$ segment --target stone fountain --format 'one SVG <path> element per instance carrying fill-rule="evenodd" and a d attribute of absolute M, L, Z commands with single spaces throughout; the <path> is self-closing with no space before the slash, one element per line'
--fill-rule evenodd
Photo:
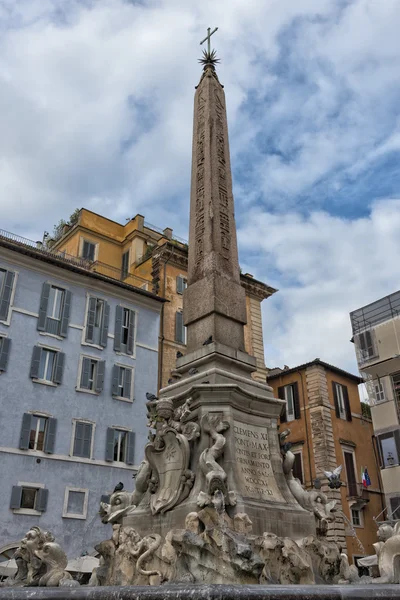
<path fill-rule="evenodd" d="M 281 584 L 282 588 L 274 588 L 274 597 L 301 598 L 303 585 L 360 583 L 356 568 L 350 566 L 342 549 L 326 537 L 328 525 L 335 517 L 335 503 L 318 490 L 306 491 L 292 473 L 294 457 L 287 439 L 288 431 L 278 435 L 278 420 L 284 401 L 274 398 L 271 387 L 251 379 L 256 367 L 254 358 L 244 351 L 244 327 L 246 320 L 245 294 L 240 282 L 224 89 L 217 76 L 215 52 L 208 47 L 202 60 L 204 69 L 195 94 L 191 189 L 188 284 L 184 297 L 184 318 L 187 329 L 187 353 L 176 361 L 179 381 L 161 390 L 158 397 L 147 395 L 149 437 L 133 491 L 116 491 L 100 505 L 100 516 L 104 523 L 112 523 L 112 537 L 96 546 L 101 558 L 86 590 L 66 589 L 73 584 L 65 573 L 65 559 L 45 532 L 36 532 L 36 547 L 27 555 L 25 540 L 18 551 L 18 572 L 7 584 L 14 587 L 12 598 L 29 598 L 16 592 L 15 587 L 26 585 L 57 585 L 64 588 L 59 598 L 114 598 L 182 596 L 228 597 L 267 594 L 269 584 Z M 385 583 L 399 583 L 400 531 L 393 532 L 390 551 L 380 550 L 385 560 Z M 307 589 L 307 597 L 340 597 L 317 585 Z M 380 597 L 400 597 L 399 588 L 395 586 L 393 594 Z M 375 594 L 375 586 L 368 587 L 370 597 Z M 48 559 L 58 554 L 59 562 Z M 169 584 L 180 584 L 184 587 L 174 588 Z M 32 598 L 52 597 L 38 594 Z"/>

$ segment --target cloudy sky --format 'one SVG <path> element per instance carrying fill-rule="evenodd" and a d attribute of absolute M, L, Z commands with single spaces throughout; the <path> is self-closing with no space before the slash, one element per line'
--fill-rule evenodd
<path fill-rule="evenodd" d="M 241 268 L 280 290 L 262 305 L 267 366 L 292 366 L 318 357 L 356 373 L 348 312 L 400 288 L 400 77 L 400 4 L 399 0 L 97 0 L 0 0 L 0 227 L 35 240 L 78 207 L 86 207 L 121 222 L 139 212 L 158 227 L 171 226 L 177 235 L 187 238 L 193 93 L 201 72 L 197 60 L 207 27 L 220 27 L 213 39 L 222 61 L 217 71 L 226 91 Z"/>

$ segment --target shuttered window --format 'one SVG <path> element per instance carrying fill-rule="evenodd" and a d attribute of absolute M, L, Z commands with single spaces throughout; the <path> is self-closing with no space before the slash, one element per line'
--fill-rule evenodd
<path fill-rule="evenodd" d="M 278 397 L 281 399 L 286 401 L 286 406 L 282 410 L 280 418 L 281 422 L 291 421 L 301 418 L 300 405 L 299 395 L 298 390 L 298 385 L 296 381 L 294 383 L 279 387 L 278 390 Z"/>
<path fill-rule="evenodd" d="M 177 276 L 176 279 L 176 290 L 178 294 L 183 294 L 183 293 L 187 286 L 187 280 L 182 276 Z"/>
<path fill-rule="evenodd" d="M 105 366 L 105 361 L 103 361 L 88 357 L 82 357 L 80 380 L 78 389 L 92 391 L 98 393 L 102 391 L 104 386 Z"/>
<path fill-rule="evenodd" d="M 87 458 L 91 458 L 93 428 L 93 424 L 79 421 L 76 420 L 74 430 L 74 439 L 72 455 L 78 457 Z"/>
<path fill-rule="evenodd" d="M 351 409 L 349 399 L 347 386 L 340 384 L 336 382 L 332 382 L 334 401 L 336 417 L 345 420 L 350 421 L 352 420 Z"/>
<path fill-rule="evenodd" d="M 134 432 L 131 432 L 114 428 L 108 428 L 107 431 L 105 460 L 111 462 L 124 462 L 128 464 L 134 464 L 134 454 L 135 436 Z"/>
<path fill-rule="evenodd" d="M 82 249 L 82 258 L 87 259 L 85 260 L 95 261 L 96 244 L 92 242 L 85 240 L 83 240 Z"/>
<path fill-rule="evenodd" d="M 293 474 L 294 478 L 299 479 L 302 484 L 304 483 L 303 477 L 302 460 L 301 452 L 296 452 L 298 453 L 294 453 L 295 458 L 293 466 Z"/>
<path fill-rule="evenodd" d="M 345 462 L 347 481 L 347 490 L 348 496 L 353 497 L 358 496 L 358 487 L 356 481 L 355 469 L 354 462 L 354 456 L 352 452 L 346 452 L 345 450 L 344 455 Z"/>
<path fill-rule="evenodd" d="M 121 352 L 130 355 L 134 354 L 135 321 L 135 312 L 132 310 L 122 306 L 117 306 L 116 309 L 115 328 L 114 335 L 114 351 Z"/>
<path fill-rule="evenodd" d="M 64 353 L 40 346 L 34 346 L 32 356 L 30 372 L 30 377 L 38 382 L 47 382 L 57 384 L 61 384 L 62 382 L 65 360 L 65 355 Z"/>
<path fill-rule="evenodd" d="M 186 327 L 184 326 L 183 317 L 183 313 L 182 311 L 178 311 L 177 313 L 176 311 L 175 322 L 175 341 L 182 344 L 186 344 Z"/>
<path fill-rule="evenodd" d="M 24 509 L 27 510 L 34 510 L 43 512 L 47 509 L 48 493 L 48 489 L 44 488 L 39 488 L 32 486 L 25 485 L 23 486 L 13 486 L 12 489 L 10 504 L 10 508 L 14 510 Z"/>
<path fill-rule="evenodd" d="M 400 464 L 400 430 L 399 429 L 383 434 L 377 436 L 380 456 L 381 462 L 381 467 L 384 468 L 389 467 Z"/>
<path fill-rule="evenodd" d="M 46 282 L 43 284 L 39 310 L 39 316 L 37 324 L 37 329 L 43 332 L 63 337 L 67 337 L 71 306 L 72 295 L 70 291 L 61 288 Z"/>
<path fill-rule="evenodd" d="M 6 371 L 7 367 L 10 350 L 11 346 L 11 342 L 10 338 L 4 337 L 0 337 L 0 371 Z"/>
<path fill-rule="evenodd" d="M 124 279 L 128 276 L 129 270 L 129 251 L 128 251 L 124 253 L 123 252 L 122 259 L 121 274 L 121 278 Z"/>
<path fill-rule="evenodd" d="M 88 302 L 86 323 L 85 342 L 106 347 L 107 343 L 109 323 L 110 305 L 103 299 L 90 296 Z"/>
<path fill-rule="evenodd" d="M 115 397 L 121 398 L 129 400 L 133 400 L 132 386 L 133 378 L 133 369 L 128 367 L 117 365 L 113 365 L 112 382 L 112 395 Z"/>
<path fill-rule="evenodd" d="M 14 272 L 0 269 L 0 321 L 7 321 L 8 319 L 12 293 L 15 275 Z"/>
<path fill-rule="evenodd" d="M 361 357 L 365 361 L 377 355 L 373 338 L 373 332 L 370 330 L 368 330 L 357 335 L 357 344 L 360 351 Z"/>
<path fill-rule="evenodd" d="M 22 420 L 19 449 L 28 450 L 43 451 L 49 454 L 54 453 L 56 429 L 57 425 L 57 419 L 50 417 L 46 417 L 29 413 L 25 413 Z"/>

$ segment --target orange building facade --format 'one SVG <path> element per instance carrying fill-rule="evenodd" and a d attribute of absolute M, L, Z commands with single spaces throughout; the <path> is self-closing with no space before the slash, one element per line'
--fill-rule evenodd
<path fill-rule="evenodd" d="M 175 368 L 177 353 L 186 354 L 186 329 L 183 324 L 183 292 L 186 286 L 188 255 L 188 246 L 186 242 L 174 236 L 171 228 L 162 230 L 145 222 L 143 215 L 137 215 L 124 225 L 118 223 L 85 209 L 80 209 L 76 222 L 71 225 L 66 225 L 60 238 L 56 240 L 49 240 L 52 250 L 74 261 L 81 261 L 92 270 L 158 294 L 169 301 L 163 305 L 160 328 L 158 388 L 163 387 L 180 377 Z M 264 352 L 261 313 L 261 302 L 277 291 L 273 288 L 255 279 L 249 274 L 241 274 L 241 284 L 246 290 L 247 324 L 245 328 L 245 347 L 247 352 L 256 358 L 257 368 L 253 375 L 254 379 L 265 382 L 267 372 L 264 361 Z"/>
<path fill-rule="evenodd" d="M 349 559 L 357 564 L 357 558 L 376 553 L 371 545 L 377 541 L 377 527 L 373 517 L 379 517 L 384 507 L 384 499 L 377 460 L 371 419 L 363 414 L 357 386 L 363 381 L 359 377 L 316 359 L 294 368 L 272 369 L 268 372 L 267 383 L 273 387 L 275 396 L 286 400 L 286 412 L 281 415 L 280 431 L 290 428 L 291 432 L 289 439 L 295 456 L 294 475 L 301 480 L 306 489 L 312 489 L 316 480 L 328 497 L 337 500 L 338 511 L 336 521 L 330 526 L 328 537 L 347 547 Z M 343 484 L 339 490 L 330 489 L 324 471 L 330 471 L 342 464 L 341 480 Z M 366 468 L 371 484 L 366 489 L 362 482 L 362 473 Z"/>

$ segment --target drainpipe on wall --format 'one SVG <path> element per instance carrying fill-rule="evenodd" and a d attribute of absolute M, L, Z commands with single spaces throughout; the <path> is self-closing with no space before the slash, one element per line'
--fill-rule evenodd
<path fill-rule="evenodd" d="M 162 376 L 163 362 L 164 340 L 165 339 L 164 332 L 164 312 L 165 304 L 164 302 L 161 309 L 160 322 L 160 349 L 159 358 L 158 381 L 158 390 L 160 390 L 162 386 Z M 162 296 L 165 297 L 166 281 L 166 266 L 171 258 L 173 253 L 173 249 L 172 248 L 168 257 L 164 263 L 164 270 L 163 285 Z"/>
<path fill-rule="evenodd" d="M 306 409 L 306 396 L 304 388 L 304 384 L 303 375 L 301 371 L 296 371 L 299 373 L 301 380 L 303 400 L 304 412 L 305 423 L 306 435 L 308 458 L 309 465 L 310 481 L 311 485 L 313 485 L 313 480 L 314 480 L 312 472 L 311 454 L 308 427 L 308 423 Z"/>

